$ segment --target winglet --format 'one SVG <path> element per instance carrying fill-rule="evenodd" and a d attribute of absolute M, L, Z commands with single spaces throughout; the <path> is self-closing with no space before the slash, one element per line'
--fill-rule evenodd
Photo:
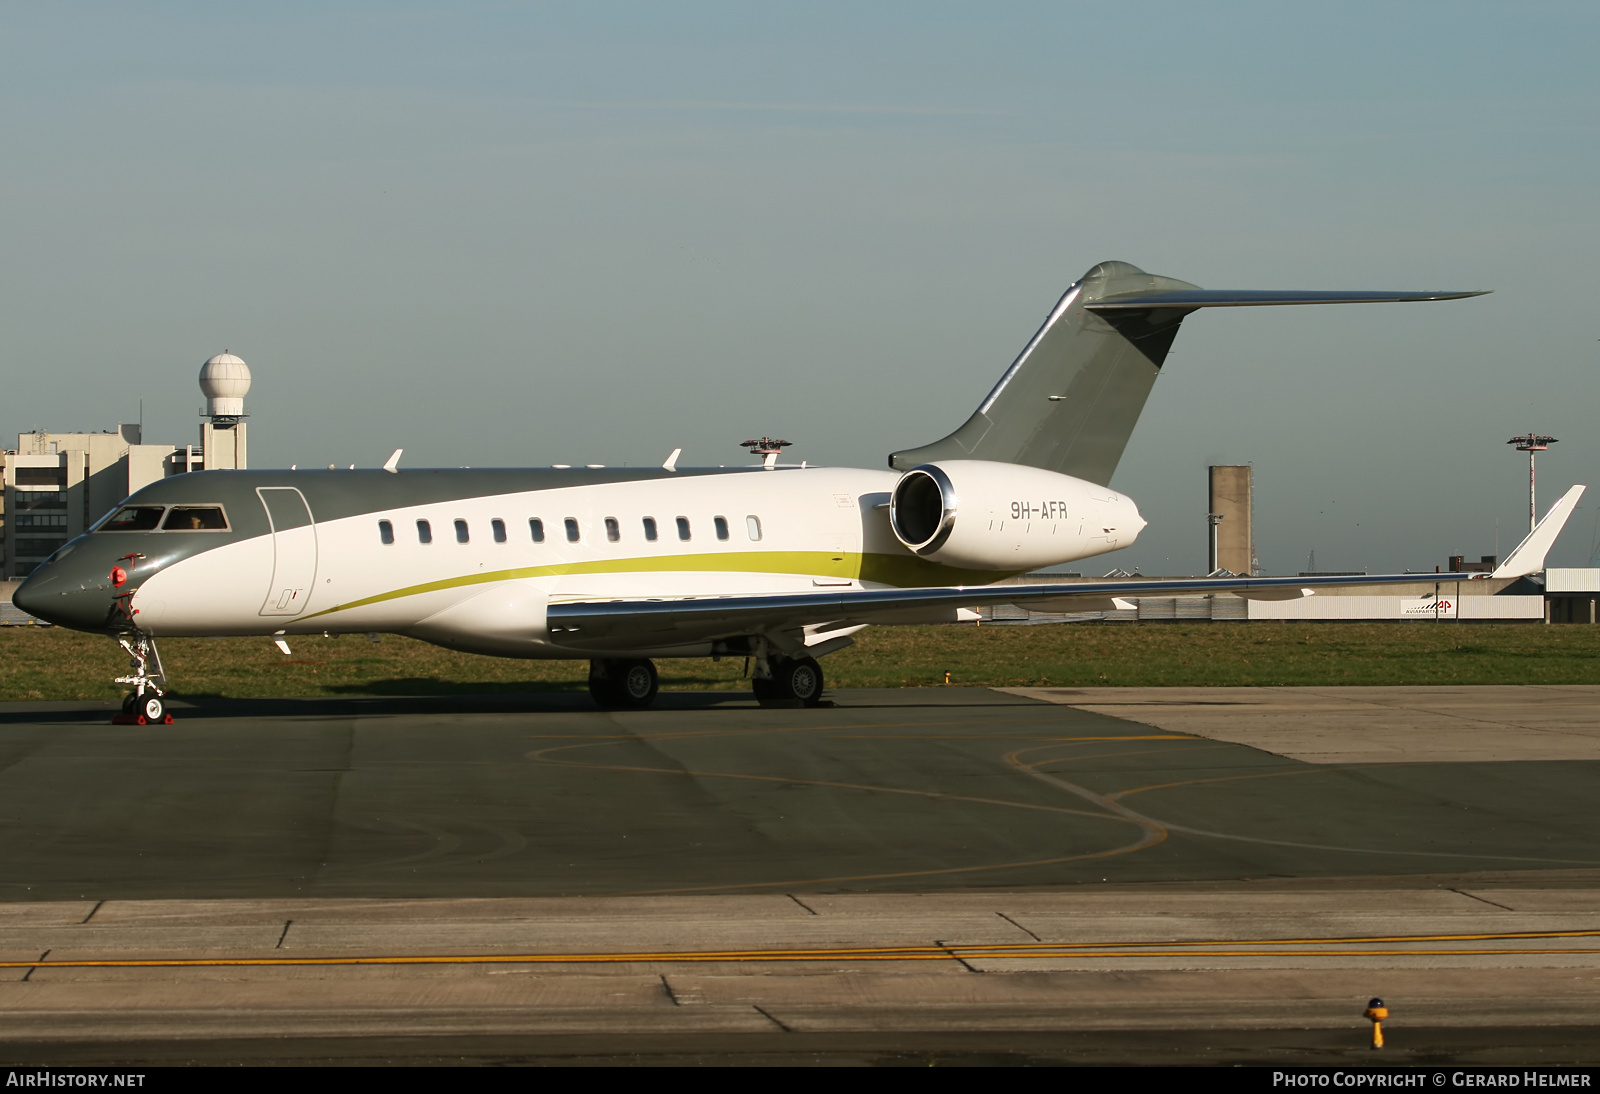
<path fill-rule="evenodd" d="M 1585 489 L 1584 485 L 1575 485 L 1553 505 L 1547 514 L 1491 575 L 1495 578 L 1514 578 L 1526 576 L 1544 569 L 1546 555 L 1574 510 Z"/>
<path fill-rule="evenodd" d="M 383 465 L 383 470 L 392 473 L 398 473 L 398 464 L 404 449 L 396 449 L 389 458 Z"/>
<path fill-rule="evenodd" d="M 675 448 L 671 453 L 667 459 L 662 465 L 663 469 L 673 472 L 676 472 L 676 464 L 678 459 L 682 452 L 682 448 Z"/>

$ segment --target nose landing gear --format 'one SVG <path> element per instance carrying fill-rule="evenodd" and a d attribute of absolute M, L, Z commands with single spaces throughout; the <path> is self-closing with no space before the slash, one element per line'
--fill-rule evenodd
<path fill-rule="evenodd" d="M 173 716 L 166 711 L 164 701 L 166 681 L 153 637 L 141 632 L 117 636 L 117 641 L 130 658 L 131 674 L 116 678 L 115 682 L 134 685 L 135 692 L 123 700 L 122 713 L 113 717 L 112 724 L 173 724 Z"/>

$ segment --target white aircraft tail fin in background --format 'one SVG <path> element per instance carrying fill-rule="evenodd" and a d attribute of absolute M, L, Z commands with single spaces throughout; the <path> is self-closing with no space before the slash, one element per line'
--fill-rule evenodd
<path fill-rule="evenodd" d="M 1575 485 L 1553 505 L 1546 515 L 1493 573 L 1493 578 L 1514 578 L 1526 576 L 1544 569 L 1546 555 L 1574 510 L 1585 489 L 1584 485 Z"/>

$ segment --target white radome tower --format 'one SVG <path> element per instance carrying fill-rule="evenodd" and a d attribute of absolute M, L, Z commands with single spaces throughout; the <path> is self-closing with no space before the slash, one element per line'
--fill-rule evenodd
<path fill-rule="evenodd" d="M 208 405 L 199 413 L 207 420 L 201 424 L 200 453 L 191 453 L 189 467 L 208 470 L 247 468 L 246 432 L 244 398 L 250 389 L 252 380 L 249 368 L 243 359 L 225 350 L 206 361 L 199 372 L 199 385 Z"/>
<path fill-rule="evenodd" d="M 202 413 L 216 424 L 233 423 L 245 416 L 243 399 L 251 387 L 251 373 L 245 361 L 226 351 L 207 360 L 199 372 L 199 385 L 207 400 L 207 407 Z"/>

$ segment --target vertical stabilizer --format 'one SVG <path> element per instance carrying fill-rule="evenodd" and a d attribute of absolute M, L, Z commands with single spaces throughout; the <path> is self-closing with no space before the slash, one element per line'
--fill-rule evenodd
<path fill-rule="evenodd" d="M 976 459 L 1026 464 L 1105 484 L 1110 480 L 1181 323 L 1193 308 L 1169 308 L 1101 314 L 1088 310 L 1088 303 L 1114 296 L 1194 289 L 1190 283 L 1147 273 L 1128 263 L 1112 261 L 1098 264 L 1066 291 L 1043 325 L 969 420 L 949 436 L 925 446 L 892 454 L 889 466 L 902 470 L 937 459 Z"/>

